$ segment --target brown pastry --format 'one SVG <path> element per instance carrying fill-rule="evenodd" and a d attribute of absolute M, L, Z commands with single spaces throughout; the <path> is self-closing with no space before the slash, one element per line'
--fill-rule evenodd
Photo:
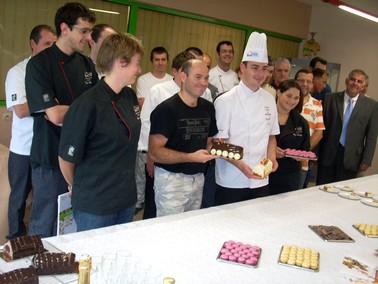
<path fill-rule="evenodd" d="M 4 260 L 8 261 L 36 254 L 45 251 L 43 244 L 39 235 L 34 236 L 24 236 L 20 237 L 10 240 L 4 244 Z"/>
<path fill-rule="evenodd" d="M 0 283 L 5 284 L 38 284 L 39 282 L 37 273 L 35 269 L 31 266 L 27 268 L 23 268 L 12 270 L 12 271 L 1 274 L 0 275 Z"/>
<path fill-rule="evenodd" d="M 217 155 L 217 156 L 231 159 L 238 160 L 242 159 L 243 155 L 243 147 L 228 143 L 216 142 L 214 142 L 210 151 L 211 155 Z"/>
<path fill-rule="evenodd" d="M 78 264 L 75 260 L 75 253 L 56 253 L 44 252 L 46 253 L 41 253 L 34 256 L 32 260 L 32 265 L 36 270 L 38 275 L 64 274 L 78 272 Z"/>

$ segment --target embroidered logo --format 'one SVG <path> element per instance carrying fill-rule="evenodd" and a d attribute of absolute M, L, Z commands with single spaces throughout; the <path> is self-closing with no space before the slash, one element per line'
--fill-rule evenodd
<path fill-rule="evenodd" d="M 272 114 L 269 106 L 265 106 L 265 125 L 270 125 L 271 121 Z"/>
<path fill-rule="evenodd" d="M 298 127 L 294 129 L 293 137 L 294 136 L 301 136 L 299 137 L 303 136 L 303 132 L 302 127 Z"/>
<path fill-rule="evenodd" d="M 46 102 L 44 103 L 50 102 L 50 98 L 49 94 L 45 93 L 46 94 L 42 94 L 43 101 Z"/>
<path fill-rule="evenodd" d="M 11 96 L 11 100 L 14 101 L 18 100 L 17 99 L 17 94 L 12 94 Z"/>
<path fill-rule="evenodd" d="M 92 72 L 84 72 L 84 82 L 86 85 L 91 84 L 92 84 Z"/>
<path fill-rule="evenodd" d="M 74 155 L 75 147 L 71 145 L 68 150 L 68 153 L 66 153 L 70 156 L 73 156 Z"/>
<path fill-rule="evenodd" d="M 134 105 L 133 108 L 135 113 L 138 120 L 140 120 L 140 109 L 138 105 Z"/>

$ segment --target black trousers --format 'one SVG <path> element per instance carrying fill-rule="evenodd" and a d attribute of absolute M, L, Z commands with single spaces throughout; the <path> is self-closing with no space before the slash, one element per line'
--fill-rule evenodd
<path fill-rule="evenodd" d="M 146 169 L 145 171 L 146 179 L 145 194 L 144 211 L 143 215 L 143 219 L 155 218 L 156 216 L 156 206 L 155 202 L 154 185 L 154 177 L 151 177 L 148 173 Z"/>
<path fill-rule="evenodd" d="M 343 161 L 344 161 L 344 157 L 345 149 L 340 143 L 337 149 L 337 151 L 335 160 L 329 166 L 322 166 L 320 163 L 318 166 L 318 170 L 316 184 L 319 185 L 335 182 L 351 179 L 357 178 L 358 171 L 354 171 L 345 169 Z"/>
<path fill-rule="evenodd" d="M 216 190 L 215 201 L 216 205 L 221 205 L 244 201 L 261 197 L 269 196 L 270 192 L 269 189 L 269 185 L 257 188 L 240 188 L 242 189 L 229 188 L 223 187 L 217 184 L 216 186 Z"/>

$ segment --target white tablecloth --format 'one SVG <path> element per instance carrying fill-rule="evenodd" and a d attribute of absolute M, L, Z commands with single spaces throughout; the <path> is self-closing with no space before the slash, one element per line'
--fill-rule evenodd
<path fill-rule="evenodd" d="M 163 277 L 168 276 L 175 278 L 178 284 L 191 283 L 342 283 L 340 271 L 344 256 L 353 256 L 378 265 L 378 260 L 373 251 L 378 248 L 378 239 L 364 237 L 351 224 L 361 223 L 378 224 L 378 208 L 367 206 L 358 201 L 347 200 L 337 195 L 321 191 L 315 187 L 294 192 L 207 209 L 194 211 L 166 217 L 135 222 L 128 224 L 45 239 L 52 245 L 65 252 L 74 252 L 79 256 L 84 253 L 100 255 L 106 252 L 115 252 L 120 249 L 130 251 L 132 255 L 160 270 Z M 258 269 L 248 268 L 216 261 L 216 257 L 223 243 L 228 240 L 233 240 L 260 246 L 263 250 Z M 282 266 L 277 263 L 282 244 L 311 248 L 320 252 L 320 272 L 313 272 Z M 336 225 L 353 238 L 356 243 L 344 243 L 324 242 L 307 225 Z M 362 191 L 371 191 L 378 194 L 378 174 L 349 181 L 343 183 Z"/>

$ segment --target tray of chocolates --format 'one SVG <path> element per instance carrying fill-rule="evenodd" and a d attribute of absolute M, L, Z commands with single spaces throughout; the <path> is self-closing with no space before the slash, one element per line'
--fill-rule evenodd
<path fill-rule="evenodd" d="M 261 247 L 254 245 L 246 244 L 230 240 L 225 242 L 222 247 L 218 254 L 217 259 L 219 261 L 232 264 L 236 264 L 242 266 L 252 268 L 257 268 L 258 266 L 262 251 Z"/>
<path fill-rule="evenodd" d="M 281 248 L 280 255 L 278 260 L 278 264 L 295 268 L 307 270 L 307 271 L 318 272 L 319 270 L 319 265 L 320 255 L 318 251 L 308 248 L 303 248 L 293 245 L 283 245 Z"/>
<path fill-rule="evenodd" d="M 354 224 L 353 227 L 358 230 L 361 234 L 367 237 L 374 238 L 378 238 L 378 225 L 376 224 Z"/>
<path fill-rule="evenodd" d="M 313 225 L 309 225 L 309 228 L 314 231 L 317 235 L 325 241 L 330 242 L 355 242 L 352 238 L 336 226 Z"/>
<path fill-rule="evenodd" d="M 239 160 L 243 158 L 243 147 L 228 143 L 223 143 L 219 141 L 215 142 L 214 141 L 211 149 L 210 152 L 211 155 L 215 155 L 220 157 L 232 159 L 237 160 Z"/>
<path fill-rule="evenodd" d="M 287 149 L 284 150 L 285 154 L 285 156 L 299 160 L 311 160 L 316 161 L 317 159 L 317 157 L 315 153 L 311 151 L 299 150 L 287 148 Z"/>

